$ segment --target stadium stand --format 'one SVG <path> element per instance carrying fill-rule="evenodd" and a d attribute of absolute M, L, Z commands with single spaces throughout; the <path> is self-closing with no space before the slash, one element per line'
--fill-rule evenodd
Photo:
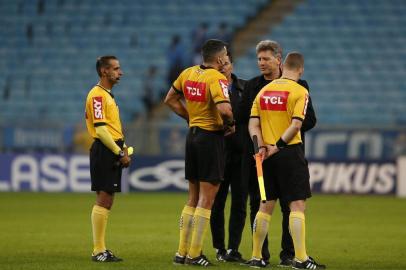
<path fill-rule="evenodd" d="M 406 72 L 406 49 L 404 45 L 406 41 L 406 2 L 401 0 L 390 0 L 386 1 L 372 0 L 327 0 L 323 1 L 309 0 L 298 5 L 292 14 L 284 18 L 283 22 L 258 39 L 274 39 L 281 43 L 284 49 L 284 53 L 295 50 L 302 52 L 305 56 L 305 73 L 304 78 L 309 82 L 312 96 L 320 124 L 331 125 L 376 126 L 394 126 L 406 123 L 405 105 L 406 101 L 406 83 L 404 79 Z M 251 48 L 243 57 L 237 59 L 235 69 L 244 77 L 249 78 L 257 75 L 255 49 Z"/>
<path fill-rule="evenodd" d="M 2 71 L 0 75 L 0 122 L 4 125 L 9 123 L 26 125 L 39 122 L 72 124 L 82 121 L 85 96 L 88 90 L 98 80 L 94 67 L 96 57 L 104 54 L 115 55 L 119 57 L 125 76 L 115 92 L 121 108 L 123 122 L 131 121 L 143 108 L 140 99 L 143 77 L 148 67 L 152 65 L 158 66 L 158 76 L 163 89 L 156 89 L 157 93 L 170 87 L 165 83 L 166 73 L 166 51 L 173 34 L 180 34 L 186 46 L 190 46 L 190 33 L 203 19 L 209 21 L 212 29 L 225 20 L 232 29 L 240 27 L 244 24 L 246 18 L 255 14 L 260 6 L 268 1 L 264 0 L 239 1 L 237 5 L 231 0 L 222 1 L 208 0 L 198 4 L 185 0 L 168 1 L 164 0 L 126 0 L 116 1 L 112 7 L 111 1 L 103 0 L 27 0 L 23 1 L 3 0 L 0 4 L 0 34 L 2 41 L 0 45 L 0 67 Z"/>
<path fill-rule="evenodd" d="M 127 0 L 117 1 L 112 9 L 110 2 L 105 0 L 29 0 L 22 1 L 2 0 L 0 4 L 1 41 L 0 48 L 0 124 L 26 124 L 38 122 L 73 124 L 82 121 L 84 95 L 97 79 L 94 67 L 95 57 L 105 54 L 115 54 L 121 59 L 125 77 L 115 92 L 121 108 L 123 121 L 128 122 L 144 110 L 141 98 L 144 77 L 148 67 L 155 64 L 158 68 L 157 96 L 168 87 L 165 80 L 167 70 L 166 51 L 174 33 L 180 35 L 187 49 L 187 54 L 191 54 L 190 33 L 203 19 L 209 22 L 212 31 L 221 21 L 226 21 L 232 30 L 243 27 L 248 18 L 254 17 L 260 7 L 271 2 L 266 0 L 235 1 L 229 0 L 221 1 L 209 0 L 196 4 L 186 0 L 167 1 Z M 308 0 L 301 3 L 283 21 L 257 40 L 268 38 L 281 42 L 285 52 L 296 50 L 303 52 L 306 59 L 305 77 L 309 82 L 320 124 L 345 125 L 394 125 L 405 124 L 406 84 L 404 77 L 406 73 L 406 27 L 406 2 L 401 0 L 328 0 L 324 1 Z M 240 76 L 247 78 L 257 75 L 254 44 L 251 49 L 236 61 L 235 69 Z M 178 121 L 177 117 L 170 117 L 171 121 Z M 194 14 L 206 14 L 201 17 Z"/>

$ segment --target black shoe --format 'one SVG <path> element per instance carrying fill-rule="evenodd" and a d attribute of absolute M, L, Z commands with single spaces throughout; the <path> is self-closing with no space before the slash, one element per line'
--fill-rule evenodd
<path fill-rule="evenodd" d="M 92 261 L 97 262 L 118 262 L 122 261 L 122 259 L 115 256 L 110 250 L 106 250 L 106 251 L 98 253 L 99 254 L 93 255 L 92 256 Z"/>
<path fill-rule="evenodd" d="M 314 259 L 309 256 L 309 257 L 306 261 L 302 262 L 299 261 L 295 259 L 293 261 L 292 267 L 295 269 L 308 269 L 312 270 L 321 269 L 326 269 L 326 266 L 324 265 L 318 264 Z"/>
<path fill-rule="evenodd" d="M 280 267 L 291 267 L 293 266 L 293 262 L 294 258 L 293 258 L 285 257 L 287 258 L 282 258 L 280 262 L 277 266 Z"/>
<path fill-rule="evenodd" d="M 245 261 L 242 257 L 241 252 L 240 254 L 237 250 L 229 249 L 227 252 L 227 253 L 224 258 L 226 262 L 245 262 Z"/>
<path fill-rule="evenodd" d="M 173 264 L 177 265 L 181 265 L 185 264 L 185 260 L 186 256 L 182 256 L 178 253 L 176 253 L 174 258 L 173 260 Z"/>
<path fill-rule="evenodd" d="M 262 259 L 259 259 L 253 258 L 243 263 L 241 263 L 241 265 L 250 266 L 248 267 L 257 268 L 265 268 L 269 263 L 268 261 L 268 263 Z"/>
<path fill-rule="evenodd" d="M 185 265 L 201 266 L 205 267 L 212 266 L 214 265 L 209 261 L 205 255 L 201 254 L 200 256 L 193 258 L 188 257 L 190 256 L 186 256 L 185 263 Z"/>
<path fill-rule="evenodd" d="M 224 249 L 217 249 L 216 256 L 216 260 L 220 262 L 225 262 L 226 260 L 225 258 L 227 254 L 227 251 Z"/>

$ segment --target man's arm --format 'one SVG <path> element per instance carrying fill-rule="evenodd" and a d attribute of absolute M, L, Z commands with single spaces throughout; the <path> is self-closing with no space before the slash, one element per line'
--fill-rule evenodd
<path fill-rule="evenodd" d="M 225 136 L 229 135 L 235 132 L 235 121 L 233 117 L 233 114 L 231 104 L 227 102 L 216 103 L 216 107 L 219 112 L 221 117 L 223 120 L 224 126 L 226 127 L 226 131 Z"/>
<path fill-rule="evenodd" d="M 175 112 L 178 115 L 183 118 L 188 122 L 189 120 L 189 116 L 185 106 L 181 101 L 182 97 L 172 86 L 169 90 L 167 95 L 164 101 L 165 104 L 169 106 L 171 110 Z"/>
<path fill-rule="evenodd" d="M 301 131 L 304 132 L 305 132 L 314 128 L 317 122 L 317 120 L 314 109 L 312 103 L 311 97 L 309 95 L 309 99 L 307 107 L 306 114 L 304 121 L 303 120 Z"/>
<path fill-rule="evenodd" d="M 251 139 L 255 136 L 257 136 L 259 149 L 259 153 L 261 156 L 262 160 L 263 160 L 270 156 L 270 154 L 268 154 L 268 147 L 266 147 L 263 140 L 262 134 L 262 130 L 260 124 L 260 118 L 256 117 L 251 117 L 249 120 L 248 124 L 248 128 L 250 135 Z M 265 146 L 265 150 L 264 147 L 264 145 Z"/>
<path fill-rule="evenodd" d="M 262 130 L 260 124 L 260 118 L 256 117 L 251 117 L 249 120 L 248 128 L 251 139 L 255 135 L 256 135 L 258 139 L 258 146 L 260 147 L 264 145 L 264 142 L 262 136 Z"/>
<path fill-rule="evenodd" d="M 114 141 L 111 135 L 108 131 L 106 126 L 104 125 L 102 126 L 97 126 L 95 129 L 97 135 L 101 142 L 116 155 L 119 155 L 121 151 L 121 149 Z M 120 162 L 122 166 L 126 168 L 130 165 L 131 159 L 129 156 L 127 148 L 125 148 L 122 156 L 120 156 Z"/>
<path fill-rule="evenodd" d="M 99 126 L 95 127 L 96 134 L 102 143 L 116 155 L 118 155 L 121 150 L 119 146 L 116 144 L 111 135 L 108 131 L 106 126 L 104 124 L 103 126 Z"/>
<path fill-rule="evenodd" d="M 306 112 L 306 116 L 302 124 L 301 133 L 305 132 L 315 127 L 317 120 L 310 95 L 309 94 L 309 99 Z M 305 87 L 308 91 L 309 93 L 309 86 L 306 80 L 301 80 L 301 78 L 298 82 L 301 86 Z"/>
<path fill-rule="evenodd" d="M 285 131 L 282 135 L 280 139 L 277 141 L 276 146 L 280 149 L 286 146 L 294 137 L 300 130 L 302 126 L 302 121 L 297 119 L 292 119 L 292 121 L 290 125 Z"/>

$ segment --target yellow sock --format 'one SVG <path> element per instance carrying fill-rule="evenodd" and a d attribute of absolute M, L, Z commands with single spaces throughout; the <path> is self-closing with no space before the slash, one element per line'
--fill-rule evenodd
<path fill-rule="evenodd" d="M 94 205 L 91 215 L 93 238 L 94 247 L 93 252 L 94 255 L 104 251 L 106 250 L 105 241 L 105 231 L 107 223 L 108 216 L 110 211 L 107 209 L 97 205 Z"/>
<path fill-rule="evenodd" d="M 191 235 L 192 224 L 193 216 L 196 208 L 185 205 L 182 212 L 179 223 L 180 232 L 180 236 L 178 252 L 179 255 L 184 256 L 186 255 L 190 245 Z"/>
<path fill-rule="evenodd" d="M 257 259 L 262 258 L 262 249 L 263 243 L 268 232 L 269 224 L 269 223 L 271 219 L 271 215 L 258 211 L 255 218 L 253 226 L 253 250 L 252 257 L 259 258 Z"/>
<path fill-rule="evenodd" d="M 189 251 L 188 253 L 189 257 L 194 258 L 200 256 L 202 249 L 205 234 L 209 225 L 210 221 L 211 210 L 206 209 L 198 207 L 197 206 L 193 219 L 193 225 L 191 242 Z"/>
<path fill-rule="evenodd" d="M 302 262 L 307 260 L 308 258 L 306 251 L 305 238 L 305 218 L 304 213 L 295 211 L 296 212 L 291 212 L 289 218 L 289 226 L 294 245 L 295 253 L 295 257 Z"/>

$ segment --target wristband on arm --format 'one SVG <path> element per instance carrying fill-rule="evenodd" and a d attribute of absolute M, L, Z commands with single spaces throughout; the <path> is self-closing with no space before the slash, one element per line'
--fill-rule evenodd
<path fill-rule="evenodd" d="M 227 121 L 226 120 L 225 125 L 231 127 L 235 125 L 236 121 L 234 119 L 232 120 Z"/>
<path fill-rule="evenodd" d="M 280 150 L 286 147 L 287 145 L 287 143 L 280 138 L 276 143 L 277 148 Z"/>

